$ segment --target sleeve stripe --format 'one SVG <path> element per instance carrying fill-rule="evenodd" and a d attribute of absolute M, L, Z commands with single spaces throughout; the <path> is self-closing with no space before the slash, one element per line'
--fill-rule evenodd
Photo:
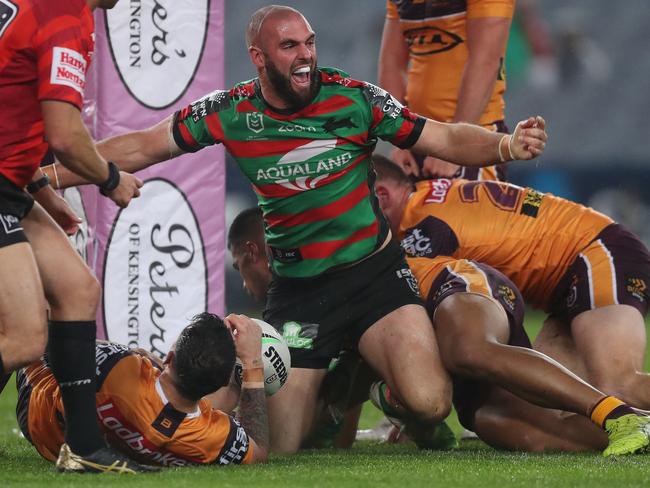
<path fill-rule="evenodd" d="M 412 147 L 416 143 L 420 136 L 427 120 L 423 117 L 418 117 L 414 124 L 413 128 L 408 136 L 400 146 L 400 148 L 404 149 Z"/>
<path fill-rule="evenodd" d="M 180 112 L 176 112 L 174 115 L 172 127 L 172 133 L 174 141 L 180 149 L 186 152 L 197 152 L 201 147 L 194 141 L 192 136 L 183 123 L 178 121 Z"/>

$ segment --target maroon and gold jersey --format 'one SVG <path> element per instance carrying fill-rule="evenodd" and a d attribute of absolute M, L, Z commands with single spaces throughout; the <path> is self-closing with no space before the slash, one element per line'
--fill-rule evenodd
<path fill-rule="evenodd" d="M 212 409 L 207 400 L 202 400 L 194 413 L 179 412 L 168 401 L 159 382 L 160 371 L 150 360 L 131 351 L 125 346 L 113 343 L 97 343 L 96 350 L 97 372 L 97 416 L 104 433 L 111 444 L 142 462 L 159 464 L 167 466 L 184 466 L 190 464 L 248 464 L 252 461 L 253 448 L 246 433 L 236 420 L 223 412 Z M 26 381 L 23 387 L 31 389 L 28 411 L 28 434 L 41 456 L 54 461 L 64 440 L 63 406 L 58 385 L 46 363 L 31 366 L 25 370 Z"/>
<path fill-rule="evenodd" d="M 510 184 L 497 182 L 438 179 L 419 182 L 409 200 L 400 223 L 399 236 L 408 255 L 422 257 L 449 256 L 474 260 L 492 266 L 510 278 L 519 289 L 528 303 L 533 306 L 547 309 L 553 291 L 580 252 L 588 246 L 603 229 L 613 223 L 610 218 L 588 207 L 548 194 Z"/>
<path fill-rule="evenodd" d="M 46 151 L 47 145 L 44 139 L 44 125 L 41 110 L 40 101 L 52 100 L 70 103 L 81 109 L 86 74 L 94 47 L 94 23 L 92 14 L 85 0 L 52 1 L 48 0 L 0 0 L 0 108 L 0 173 L 15 184 L 22 187 L 30 181 Z"/>
<path fill-rule="evenodd" d="M 455 114 L 461 80 L 468 57 L 466 23 L 468 19 L 487 17 L 499 17 L 512 18 L 515 0 L 387 0 L 387 18 L 399 20 L 404 39 L 409 46 L 409 63 L 406 101 L 411 109 L 424 116 L 445 122 L 451 122 Z M 504 119 L 505 72 L 502 65 L 487 106 L 479 121 L 480 125 L 489 126 Z"/>

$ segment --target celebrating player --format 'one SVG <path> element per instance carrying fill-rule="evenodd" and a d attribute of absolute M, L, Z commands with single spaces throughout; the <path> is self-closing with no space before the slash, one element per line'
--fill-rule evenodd
<path fill-rule="evenodd" d="M 267 461 L 268 432 L 261 353 L 261 331 L 257 323 L 242 315 L 230 315 L 223 321 L 215 315 L 205 312 L 196 316 L 183 330 L 163 363 L 156 358 L 115 343 L 101 342 L 96 343 L 97 379 L 96 412 L 104 433 L 111 444 L 144 463 L 178 467 L 194 464 L 247 464 Z M 52 374 L 47 356 L 42 362 L 20 371 L 17 378 L 19 395 L 17 415 L 22 432 L 44 458 L 54 460 L 63 443 L 61 391 Z M 228 384 L 235 364 L 235 354 L 242 361 L 243 377 L 238 416 L 241 423 L 224 413 L 213 409 L 203 397 Z"/>
<path fill-rule="evenodd" d="M 63 231 L 23 188 L 32 193 L 66 229 L 78 223 L 37 169 L 49 145 L 61 163 L 72 171 L 99 186 L 102 193 L 124 208 L 139 192 L 140 180 L 125 173 L 99 155 L 82 121 L 80 113 L 85 76 L 93 49 L 93 8 L 111 8 L 117 1 L 101 0 L 54 2 L 43 0 L 11 0 L 0 3 L 0 156 L 0 377 L 37 360 L 44 351 L 49 328 L 48 348 L 52 372 L 61 386 L 66 422 L 65 445 L 57 464 L 60 471 L 133 472 L 145 469 L 104 444 L 94 412 L 96 309 L 100 294 L 100 285 L 69 243 Z"/>
<path fill-rule="evenodd" d="M 492 266 L 510 278 L 520 290 L 527 303 L 550 314 L 540 334 L 536 347 L 561 362 L 602 391 L 617 396 L 633 406 L 645 409 L 650 408 L 650 377 L 642 372 L 646 344 L 644 317 L 647 313 L 649 296 L 647 286 L 650 281 L 650 254 L 638 238 L 608 217 L 582 205 L 533 190 L 503 183 L 436 180 L 418 182 L 415 187 L 398 166 L 384 158 L 375 156 L 375 168 L 378 174 L 376 189 L 381 207 L 408 254 L 425 257 L 444 255 L 475 260 Z"/>
<path fill-rule="evenodd" d="M 250 56 L 259 76 L 228 90 L 216 90 L 149 129 L 111 138 L 98 145 L 102 154 L 126 169 L 137 170 L 178 155 L 222 142 L 252 183 L 265 217 L 266 242 L 271 254 L 272 279 L 263 318 L 277 327 L 291 320 L 294 334 L 303 340 L 301 348 L 292 348 L 292 373 L 283 391 L 284 405 L 271 414 L 271 446 L 276 452 L 295 452 L 309 426 L 321 383 L 331 358 L 338 354 L 345 334 L 351 335 L 363 357 L 389 384 L 394 395 L 417 422 L 430 423 L 444 419 L 450 409 L 451 383 L 440 361 L 433 331 L 400 247 L 390 239 L 389 230 L 373 196 L 370 155 L 378 139 L 472 167 L 513 159 L 531 159 L 542 153 L 546 139 L 543 118 L 531 118 L 520 123 L 512 137 L 467 124 L 443 124 L 417 116 L 383 90 L 369 83 L 353 80 L 340 70 L 317 68 L 315 35 L 306 19 L 296 10 L 282 5 L 262 8 L 252 15 L 246 33 Z M 66 176 L 66 184 L 82 181 Z"/>

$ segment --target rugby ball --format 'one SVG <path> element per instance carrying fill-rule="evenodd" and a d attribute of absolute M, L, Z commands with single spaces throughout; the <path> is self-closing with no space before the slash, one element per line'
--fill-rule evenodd
<path fill-rule="evenodd" d="M 274 394 L 286 383 L 290 371 L 291 365 L 290 354 L 288 346 L 285 340 L 275 328 L 269 324 L 259 319 L 253 319 L 262 328 L 262 358 L 264 369 L 264 374 L 265 392 L 268 397 Z M 238 357 L 235 366 L 235 379 L 241 387 L 243 375 L 243 367 Z"/>

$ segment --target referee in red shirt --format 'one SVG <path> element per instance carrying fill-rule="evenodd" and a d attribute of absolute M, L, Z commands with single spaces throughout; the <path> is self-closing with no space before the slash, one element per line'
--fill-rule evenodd
<path fill-rule="evenodd" d="M 59 471 L 106 472 L 131 473 L 148 469 L 106 446 L 100 432 L 95 411 L 95 314 L 100 295 L 100 285 L 71 246 L 61 228 L 74 229 L 78 222 L 38 168 L 48 146 L 64 166 L 99 186 L 101 193 L 123 208 L 139 193 L 142 182 L 132 175 L 120 172 L 115 165 L 100 156 L 82 121 L 80 113 L 86 76 L 94 46 L 92 10 L 97 7 L 112 8 L 118 0 L 0 0 L 0 174 L 0 375 L 5 377 L 13 371 L 40 359 L 47 341 L 50 366 L 63 394 L 66 435 L 57 463 Z"/>

